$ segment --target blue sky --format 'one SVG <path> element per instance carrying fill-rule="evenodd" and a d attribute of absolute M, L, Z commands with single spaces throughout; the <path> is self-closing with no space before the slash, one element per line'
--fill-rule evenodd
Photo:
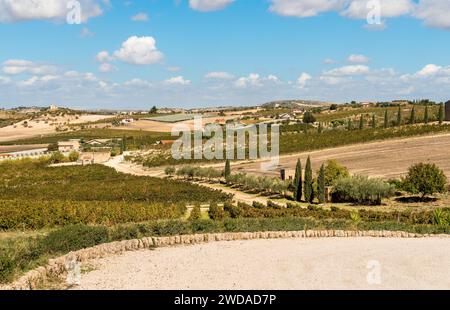
<path fill-rule="evenodd" d="M 54 104 L 79 108 L 148 108 L 154 105 L 173 107 L 197 107 L 227 105 L 252 105 L 280 99 L 311 99 L 341 102 L 352 101 L 427 98 L 442 101 L 450 99 L 450 1 L 446 0 L 172 0 L 80 0 L 82 24 L 66 23 L 68 0 L 0 0 L 0 36 L 2 40 L 0 51 L 0 107 Z M 380 9 L 379 23 L 370 25 L 366 16 L 377 12 L 377 5 Z"/>

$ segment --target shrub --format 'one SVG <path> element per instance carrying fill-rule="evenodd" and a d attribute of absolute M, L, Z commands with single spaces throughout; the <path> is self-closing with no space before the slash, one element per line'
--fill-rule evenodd
<path fill-rule="evenodd" d="M 78 225 L 68 226 L 52 232 L 50 232 L 46 238 L 42 239 L 43 247 L 48 253 L 58 254 L 59 253 L 64 253 L 94 246 L 108 241 L 108 229 L 105 227 L 93 227 L 80 224 Z"/>
<path fill-rule="evenodd" d="M 338 201 L 344 201 L 357 202 L 361 204 L 374 204 L 378 205 L 381 204 L 381 200 L 392 196 L 394 192 L 393 186 L 379 179 L 370 179 L 366 176 L 357 175 L 350 177 L 341 177 L 336 181 L 333 196 L 333 200 Z"/>
<path fill-rule="evenodd" d="M 50 163 L 54 164 L 61 163 L 65 161 L 65 157 L 64 156 L 61 152 L 57 151 L 51 154 L 50 159 L 49 158 Z"/>
<path fill-rule="evenodd" d="M 443 171 L 434 164 L 419 163 L 409 168 L 408 174 L 403 181 L 403 188 L 410 193 L 415 194 L 421 194 L 422 198 L 428 195 L 432 195 L 436 193 L 444 193 L 446 190 L 447 179 Z"/>
<path fill-rule="evenodd" d="M 303 117 L 303 122 L 306 124 L 311 124 L 316 122 L 316 119 L 313 114 L 309 111 L 305 112 L 305 113 Z"/>
<path fill-rule="evenodd" d="M 78 161 L 78 160 L 80 156 L 80 154 L 78 152 L 74 151 L 73 151 L 69 153 L 68 158 L 70 162 L 74 162 Z"/>
<path fill-rule="evenodd" d="M 165 168 L 165 174 L 169 176 L 171 176 L 175 174 L 176 170 L 174 167 L 169 167 Z"/>
<path fill-rule="evenodd" d="M 240 208 L 234 205 L 230 202 L 226 202 L 224 205 L 224 211 L 228 213 L 229 214 L 231 218 L 237 218 L 241 216 L 242 212 Z"/>
<path fill-rule="evenodd" d="M 210 206 L 209 213 L 210 218 L 213 220 L 221 220 L 225 218 L 226 216 L 226 214 L 222 207 L 219 207 L 216 203 L 212 203 Z"/>
<path fill-rule="evenodd" d="M 197 220 L 201 219 L 201 210 L 200 205 L 195 205 L 190 214 L 189 219 L 191 221 Z"/>

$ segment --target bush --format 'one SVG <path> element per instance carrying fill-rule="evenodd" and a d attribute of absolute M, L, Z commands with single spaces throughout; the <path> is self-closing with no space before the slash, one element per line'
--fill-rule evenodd
<path fill-rule="evenodd" d="M 306 124 L 311 124 L 316 122 L 316 118 L 314 116 L 311 112 L 307 111 L 307 113 L 306 111 L 303 117 L 303 122 Z"/>
<path fill-rule="evenodd" d="M 215 203 L 210 204 L 209 215 L 212 220 L 221 220 L 225 218 L 226 216 L 226 214 L 224 210 Z"/>
<path fill-rule="evenodd" d="M 68 252 L 90 247 L 103 243 L 108 242 L 109 239 L 108 234 L 108 229 L 105 227 L 92 227 L 80 224 L 78 225 L 68 226 L 52 232 L 48 234 L 48 236 L 42 240 L 43 247 L 47 253 L 57 254 L 62 253 L 68 253 Z"/>
<path fill-rule="evenodd" d="M 176 170 L 174 167 L 167 167 L 165 170 L 165 174 L 169 176 L 171 176 L 175 174 Z"/>
<path fill-rule="evenodd" d="M 191 212 L 190 217 L 189 215 L 189 220 L 192 221 L 201 219 L 201 210 L 200 205 L 195 205 Z"/>
<path fill-rule="evenodd" d="M 403 181 L 403 188 L 408 192 L 412 194 L 421 194 L 422 198 L 428 195 L 432 195 L 436 193 L 442 193 L 446 192 L 447 179 L 443 171 L 434 164 L 419 163 L 409 168 L 408 174 Z"/>
<path fill-rule="evenodd" d="M 63 163 L 65 161 L 65 157 L 64 156 L 61 152 L 57 151 L 52 153 L 49 160 L 51 164 Z"/>
<path fill-rule="evenodd" d="M 73 151 L 69 153 L 68 158 L 70 162 L 74 162 L 78 161 L 78 160 L 80 156 L 80 154 L 78 152 L 74 151 Z"/>
<path fill-rule="evenodd" d="M 379 179 L 370 179 L 366 176 L 357 175 L 350 177 L 340 177 L 335 183 L 335 187 L 333 193 L 333 201 L 342 201 L 357 202 L 360 204 L 371 204 L 380 205 L 382 199 L 390 197 L 394 194 L 394 187 L 387 183 Z"/>

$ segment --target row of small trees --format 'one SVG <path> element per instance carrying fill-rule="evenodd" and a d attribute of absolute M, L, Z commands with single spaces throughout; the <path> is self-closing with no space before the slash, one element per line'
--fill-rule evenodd
<path fill-rule="evenodd" d="M 414 124 L 417 122 L 416 109 L 414 105 L 411 110 L 409 119 L 407 124 Z M 396 126 L 401 126 L 403 123 L 402 108 L 399 106 L 395 123 Z M 439 124 L 442 124 L 444 120 L 444 107 L 441 103 L 437 117 Z M 384 119 L 383 128 L 390 128 L 390 117 L 387 109 L 384 114 Z M 423 123 L 428 124 L 431 120 L 430 114 L 428 106 L 425 106 L 424 116 Z M 359 129 L 361 130 L 365 128 L 365 119 L 364 115 L 361 115 L 359 121 Z M 375 114 L 372 115 L 371 126 L 373 128 L 377 128 L 377 119 Z M 349 120 L 347 126 L 347 130 L 352 130 L 354 125 L 352 120 Z"/>

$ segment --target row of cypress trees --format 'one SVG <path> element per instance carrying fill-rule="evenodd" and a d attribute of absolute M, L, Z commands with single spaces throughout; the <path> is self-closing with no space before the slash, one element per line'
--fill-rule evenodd
<path fill-rule="evenodd" d="M 417 120 L 415 106 L 413 106 L 410 116 L 409 120 L 409 124 L 415 124 Z M 444 120 L 444 107 L 441 103 L 439 110 L 438 117 L 439 124 L 442 124 Z M 424 124 L 428 124 L 430 120 L 429 111 L 429 107 L 425 105 L 424 118 Z M 402 114 L 401 107 L 400 105 L 397 114 L 397 118 L 396 123 L 399 127 L 402 123 Z M 384 128 L 389 128 L 389 117 L 388 110 L 386 110 L 384 116 Z M 372 116 L 371 128 L 375 128 L 377 126 L 375 113 Z M 364 117 L 365 116 L 361 115 L 359 125 L 360 130 L 364 129 Z M 348 128 L 349 130 L 353 129 L 353 122 L 349 119 Z"/>
<path fill-rule="evenodd" d="M 304 201 L 311 203 L 313 202 L 316 195 L 319 203 L 325 203 L 325 168 L 323 163 L 321 167 L 317 179 L 317 192 L 315 192 L 314 187 L 314 183 L 311 160 L 308 155 L 304 175 L 304 180 L 303 176 L 302 166 L 300 158 L 297 162 L 295 175 L 294 182 L 294 200 L 298 202 L 302 201 L 302 197 L 304 197 Z"/>

